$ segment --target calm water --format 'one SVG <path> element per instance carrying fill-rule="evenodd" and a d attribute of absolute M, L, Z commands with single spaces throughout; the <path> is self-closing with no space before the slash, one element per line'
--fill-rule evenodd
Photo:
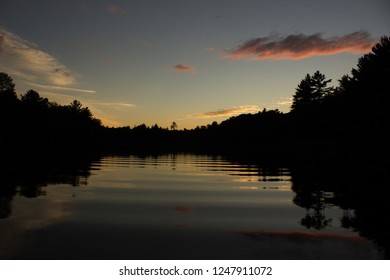
<path fill-rule="evenodd" d="M 256 165 L 236 163 L 217 157 L 179 154 L 155 157 L 117 156 L 99 158 L 70 170 L 64 167 L 56 169 L 42 179 L 37 173 L 21 182 L 8 180 L 7 184 L 15 184 L 15 189 L 1 195 L 0 244 L 0 258 L 5 259 L 208 259 L 379 259 L 384 257 L 383 251 L 371 241 L 360 236 L 359 232 L 345 226 L 345 217 L 354 215 L 353 210 L 342 209 L 333 202 L 335 194 L 331 192 L 310 193 L 311 204 L 303 208 L 298 192 L 292 190 L 292 176 L 289 168 L 263 168 Z"/>

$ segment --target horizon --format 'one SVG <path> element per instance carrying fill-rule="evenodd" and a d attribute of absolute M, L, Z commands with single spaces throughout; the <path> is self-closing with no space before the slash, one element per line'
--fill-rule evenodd
<path fill-rule="evenodd" d="M 13 78 L 18 96 L 33 88 L 43 97 L 63 105 L 69 104 L 73 100 L 78 100 L 107 126 L 119 127 L 140 125 L 168 127 L 175 121 L 179 130 L 190 129 L 245 113 L 256 113 L 264 108 L 271 110 L 289 111 L 295 88 L 307 73 L 311 74 L 318 70 L 332 80 L 331 86 L 337 85 L 337 81 L 355 67 L 361 55 L 370 51 L 372 46 L 388 32 L 390 4 L 385 1 L 331 1 L 324 3 L 303 0 L 260 3 L 256 1 L 225 1 L 223 6 L 217 1 L 171 1 L 163 3 L 151 0 L 134 2 L 114 1 L 57 1 L 55 5 L 46 1 L 2 1 L 0 12 L 0 72 L 6 72 Z"/>

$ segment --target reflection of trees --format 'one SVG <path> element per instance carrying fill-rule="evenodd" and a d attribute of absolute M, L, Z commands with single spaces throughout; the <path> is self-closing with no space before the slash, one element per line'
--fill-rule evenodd
<path fill-rule="evenodd" d="M 359 232 L 360 235 L 373 241 L 385 250 L 385 258 L 389 258 L 390 248 L 390 220 L 388 219 L 389 211 L 388 207 L 389 203 L 390 191 L 386 186 L 388 173 L 385 167 L 361 166 L 360 163 L 345 163 L 337 164 L 331 167 L 308 166 L 296 168 L 292 168 L 292 190 L 296 193 L 293 202 L 297 205 L 307 210 L 306 216 L 301 219 L 301 224 L 306 227 L 320 230 L 332 225 L 332 219 L 326 216 L 326 209 L 330 206 L 337 206 L 344 210 L 340 220 L 341 226 Z"/>
<path fill-rule="evenodd" d="M 356 228 L 356 217 L 352 214 L 350 210 L 344 210 L 343 215 L 341 219 L 341 223 L 342 227 L 349 229 L 353 229 Z"/>
<path fill-rule="evenodd" d="M 46 160 L 41 160 L 18 162 L 14 159 L 8 159 L 6 166 L 0 165 L 0 173 L 2 181 L 0 189 L 0 218 L 6 218 L 10 216 L 12 212 L 12 201 L 14 196 L 18 195 L 30 198 L 34 198 L 39 196 L 46 195 L 46 186 L 54 184 L 67 184 L 75 187 L 87 184 L 90 173 L 90 168 L 91 159 L 78 157 L 72 158 L 60 156 L 54 158 L 47 155 L 43 156 Z"/>
<path fill-rule="evenodd" d="M 293 169 L 292 176 L 292 188 L 296 195 L 293 201 L 296 205 L 306 209 L 306 216 L 301 219 L 301 224 L 307 228 L 323 229 L 332 225 L 332 219 L 326 217 L 326 213 L 325 211 L 328 206 L 333 204 L 334 196 L 326 184 L 326 180 L 321 180 L 321 176 L 315 173 L 311 170 L 305 170 L 305 171 Z"/>
<path fill-rule="evenodd" d="M 12 211 L 11 203 L 12 199 L 12 197 L 6 196 L 0 196 L 0 219 L 9 217 L 11 215 Z"/>
<path fill-rule="evenodd" d="M 0 190 L 0 219 L 5 218 L 11 215 L 12 211 L 11 203 L 14 195 L 16 194 L 16 190 L 15 186 L 9 185 L 7 181 L 6 184 L 1 187 Z"/>
<path fill-rule="evenodd" d="M 310 201 L 306 205 L 310 204 L 310 207 L 306 206 L 306 216 L 301 220 L 301 224 L 307 228 L 313 228 L 318 230 L 323 229 L 332 225 L 332 218 L 326 218 L 325 212 L 326 206 L 324 202 L 325 200 L 324 192 L 317 191 L 312 193 L 311 192 Z"/>

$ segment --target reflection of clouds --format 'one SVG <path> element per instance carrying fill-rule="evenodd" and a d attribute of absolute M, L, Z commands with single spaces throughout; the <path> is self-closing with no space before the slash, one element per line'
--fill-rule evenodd
<path fill-rule="evenodd" d="M 188 206 L 176 206 L 174 209 L 175 213 L 179 215 L 185 215 L 187 216 L 183 217 L 185 220 L 189 219 L 187 215 L 192 214 L 194 213 L 194 209 L 192 207 Z M 184 221 L 185 222 L 180 222 L 175 224 L 175 227 L 178 228 L 189 228 L 193 227 L 193 224 L 188 222 L 189 221 Z"/>
<path fill-rule="evenodd" d="M 256 186 L 240 186 L 239 189 L 242 190 L 257 190 L 260 188 Z"/>
<path fill-rule="evenodd" d="M 312 260 L 343 259 L 348 260 L 357 259 L 383 259 L 383 254 L 376 249 L 370 241 L 362 237 L 357 233 L 345 232 L 286 230 L 262 230 L 258 231 L 254 230 L 241 230 L 233 232 L 240 236 L 246 237 L 248 241 L 252 241 L 252 246 L 261 252 L 260 258 L 263 259 L 286 258 L 284 259 Z"/>
<path fill-rule="evenodd" d="M 194 212 L 193 208 L 188 206 L 178 206 L 174 208 L 175 212 L 178 213 L 182 214 L 186 214 Z"/>
<path fill-rule="evenodd" d="M 50 200 L 46 197 L 40 197 L 31 199 L 20 196 L 15 196 L 12 202 L 12 216 L 9 218 L 0 220 L 1 231 L 0 246 L 0 258 L 12 258 L 12 254 L 16 255 L 18 250 L 22 248 L 28 233 L 48 226 L 64 220 L 71 216 L 71 213 L 68 207 L 69 202 L 75 189 L 68 186 L 60 187 L 58 186 L 50 188 Z"/>
<path fill-rule="evenodd" d="M 247 176 L 241 177 L 242 176 L 238 177 L 233 177 L 232 180 L 234 182 L 241 183 L 245 183 L 256 182 L 258 178 L 259 177 L 251 176 Z"/>
<path fill-rule="evenodd" d="M 367 240 L 360 236 L 356 234 L 340 234 L 325 232 L 316 232 L 294 231 L 277 231 L 266 230 L 262 231 L 239 231 L 235 233 L 257 240 L 261 240 L 263 237 L 286 238 L 296 239 L 315 240 L 324 240 L 326 239 L 331 240 L 335 240 L 355 242 L 367 242 Z"/>
<path fill-rule="evenodd" d="M 197 190 L 228 190 L 236 191 L 243 187 L 255 187 L 259 189 L 291 191 L 291 178 L 289 169 L 283 168 L 275 170 L 265 170 L 252 164 L 242 165 L 219 159 L 211 160 L 205 157 L 193 157 L 186 155 L 180 155 L 176 161 L 167 156 L 163 156 L 156 158 L 151 157 L 141 158 L 135 156 L 123 157 L 104 157 L 100 161 L 105 171 L 99 174 L 99 181 L 97 182 L 92 178 L 93 184 L 99 184 L 104 181 L 109 182 L 114 186 L 132 187 L 136 189 L 141 188 L 145 190 L 156 189 L 155 181 L 161 186 L 163 185 L 165 189 L 174 190 L 172 189 L 180 190 L 189 189 L 187 184 L 189 181 L 196 185 Z M 127 168 L 132 168 L 133 172 L 129 173 Z M 142 176 L 146 176 L 140 182 L 139 178 Z M 175 164 L 175 170 L 172 170 L 172 164 Z M 120 178 L 113 181 L 112 178 Z M 112 168 L 114 167 L 124 167 L 122 168 Z M 215 185 L 210 183 L 215 181 Z"/>
<path fill-rule="evenodd" d="M 291 186 L 285 185 L 275 185 L 265 186 L 261 185 L 259 186 L 239 186 L 238 189 L 243 190 L 266 190 L 283 191 L 291 191 Z"/>

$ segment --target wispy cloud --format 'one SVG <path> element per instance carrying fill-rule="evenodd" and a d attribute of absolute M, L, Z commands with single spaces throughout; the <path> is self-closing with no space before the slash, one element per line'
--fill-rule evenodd
<path fill-rule="evenodd" d="M 54 90 L 65 91 L 69 92 L 69 91 L 87 93 L 96 93 L 96 91 L 94 90 L 83 89 L 67 87 L 57 86 L 46 85 L 29 82 L 26 82 L 29 84 L 35 87 L 41 88 L 49 90 Z"/>
<path fill-rule="evenodd" d="M 292 97 L 281 97 L 280 99 L 275 102 L 277 106 L 289 106 L 291 105 L 293 100 Z"/>
<path fill-rule="evenodd" d="M 129 103 L 115 102 L 90 102 L 91 104 L 103 106 L 121 107 L 134 107 L 137 105 Z"/>
<path fill-rule="evenodd" d="M 265 37 L 254 38 L 246 41 L 232 50 L 227 51 L 227 54 L 224 58 L 239 60 L 245 58 L 252 60 L 259 60 L 272 59 L 281 60 L 285 59 L 294 60 L 307 58 L 313 56 L 323 56 L 336 54 L 346 52 L 357 54 L 363 53 L 368 51 L 372 48 L 374 41 L 368 32 L 360 31 L 338 37 L 337 36 L 325 38 L 322 33 L 318 33 L 311 35 L 306 35 L 302 34 L 283 36 L 275 34 Z"/>
<path fill-rule="evenodd" d="M 178 64 L 173 67 L 174 68 L 176 72 L 186 72 L 195 73 L 195 68 L 192 66 L 187 66 L 182 64 Z"/>
<path fill-rule="evenodd" d="M 44 77 L 46 81 L 58 86 L 66 86 L 74 83 L 75 77 L 67 67 L 62 64 L 53 56 L 39 49 L 38 46 L 25 40 L 14 34 L 0 27 L 0 40 L 1 44 L 0 51 L 0 66 L 8 69 L 17 74 L 24 74 L 29 78 L 33 77 L 37 80 Z"/>
<path fill-rule="evenodd" d="M 52 55 L 42 50 L 35 44 L 23 39 L 17 35 L 10 32 L 5 29 L 0 27 L 0 69 L 7 72 L 11 75 L 24 80 L 23 82 L 32 83 L 39 87 L 54 90 L 63 90 L 83 92 L 96 92 L 92 90 L 80 89 L 72 87 L 76 82 L 76 75 L 72 71 Z"/>
<path fill-rule="evenodd" d="M 220 117 L 227 117 L 241 114 L 250 113 L 255 113 L 259 111 L 261 111 L 260 110 L 259 106 L 255 105 L 244 105 L 242 106 L 236 106 L 228 108 L 223 109 L 219 109 L 214 111 L 192 115 L 189 117 L 202 119 Z"/>
<path fill-rule="evenodd" d="M 124 113 L 129 112 L 133 108 L 137 106 L 135 104 L 118 101 L 116 102 L 108 102 L 97 100 L 90 99 L 86 99 L 84 104 L 90 108 L 96 117 L 100 119 L 104 125 L 116 127 L 126 125 L 126 124 L 119 120 L 113 118 L 113 111 Z"/>

